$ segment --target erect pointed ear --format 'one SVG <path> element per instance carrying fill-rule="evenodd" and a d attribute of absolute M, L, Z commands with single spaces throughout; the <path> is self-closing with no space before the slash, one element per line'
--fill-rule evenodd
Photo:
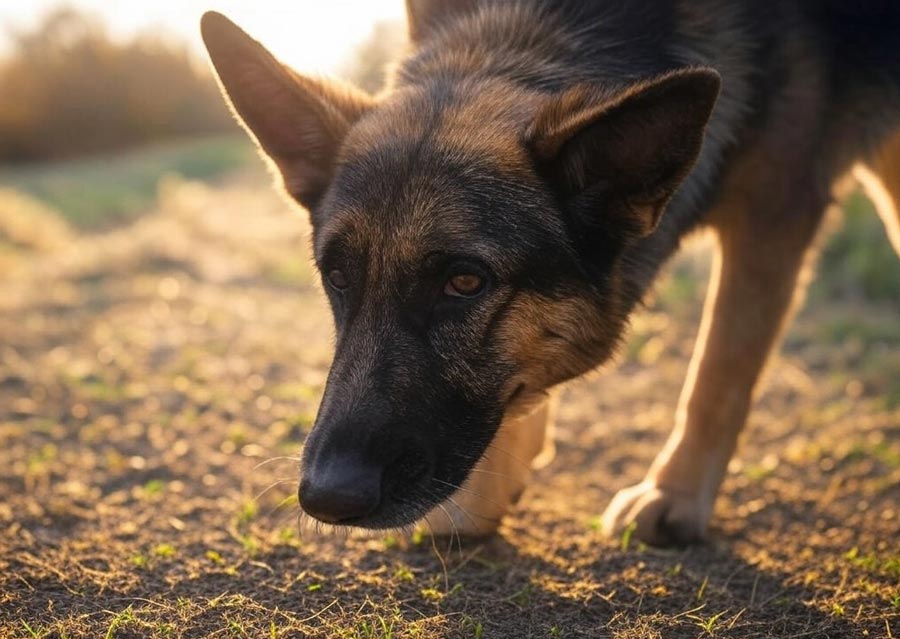
<path fill-rule="evenodd" d="M 589 214 L 608 217 L 601 226 L 618 225 L 617 232 L 631 236 L 645 236 L 655 228 L 668 201 L 692 168 L 701 148 L 705 130 L 720 88 L 719 75 L 712 69 L 693 68 L 677 71 L 640 83 L 612 96 L 589 86 L 580 86 L 554 97 L 541 110 L 525 135 L 538 169 L 565 201 L 591 209 Z"/>
<path fill-rule="evenodd" d="M 440 26 L 444 22 L 453 14 L 474 10 L 478 0 L 406 0 L 408 22 L 410 39 L 414 42 L 422 40 L 433 29 Z"/>
<path fill-rule="evenodd" d="M 372 106 L 373 99 L 361 91 L 335 83 L 303 77 L 280 63 L 261 45 L 224 16 L 215 12 L 206 12 L 201 19 L 201 32 L 223 90 L 235 112 L 251 135 L 280 170 L 289 193 L 309 210 L 318 203 L 330 183 L 338 148 L 352 124 Z"/>

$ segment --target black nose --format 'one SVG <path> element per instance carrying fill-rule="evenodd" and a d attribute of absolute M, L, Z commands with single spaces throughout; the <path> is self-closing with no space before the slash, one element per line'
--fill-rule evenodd
<path fill-rule="evenodd" d="M 298 494 L 299 502 L 304 511 L 316 519 L 333 524 L 345 523 L 364 518 L 372 513 L 378 508 L 381 498 L 382 467 L 376 465 L 347 457 L 333 456 L 327 462 L 305 472 L 300 484 Z"/>

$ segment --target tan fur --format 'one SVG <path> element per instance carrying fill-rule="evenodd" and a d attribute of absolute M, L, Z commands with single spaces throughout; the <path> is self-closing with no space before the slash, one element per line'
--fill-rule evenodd
<path fill-rule="evenodd" d="M 520 294 L 512 304 L 498 332 L 498 340 L 507 356 L 514 361 L 520 373 L 510 380 L 507 389 L 507 397 L 521 387 L 520 395 L 507 409 L 507 414 L 516 415 L 529 410 L 536 398 L 542 397 L 545 390 L 562 381 L 581 374 L 592 368 L 601 351 L 611 349 L 613 327 L 600 325 L 592 320 L 595 311 L 588 301 L 573 297 L 563 300 L 546 299 L 536 294 Z"/>

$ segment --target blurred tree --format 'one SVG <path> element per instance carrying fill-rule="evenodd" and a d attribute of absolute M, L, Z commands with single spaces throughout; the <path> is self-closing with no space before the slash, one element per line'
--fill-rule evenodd
<path fill-rule="evenodd" d="M 0 161 L 11 162 L 33 161 L 80 155 L 129 146 L 162 138 L 227 130 L 234 127 L 211 75 L 194 62 L 183 45 L 177 45 L 157 36 L 143 36 L 122 44 L 111 39 L 100 22 L 69 7 L 50 12 L 33 31 L 13 34 L 14 52 L 0 64 Z"/>
<path fill-rule="evenodd" d="M 407 44 L 406 25 L 402 22 L 390 21 L 383 21 L 375 24 L 368 39 L 357 48 L 343 68 L 342 75 L 359 87 L 375 94 L 385 86 L 389 67 L 392 62 L 396 61 L 405 49 Z"/>

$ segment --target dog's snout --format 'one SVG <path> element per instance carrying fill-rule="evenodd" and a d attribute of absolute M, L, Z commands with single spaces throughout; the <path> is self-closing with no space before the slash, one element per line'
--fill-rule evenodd
<path fill-rule="evenodd" d="M 304 474 L 299 487 L 298 496 L 299 502 L 304 511 L 313 517 L 321 521 L 334 524 L 349 523 L 363 519 L 374 512 L 379 506 L 381 499 L 382 467 L 345 456 L 334 456 L 324 464 L 310 472 Z"/>

